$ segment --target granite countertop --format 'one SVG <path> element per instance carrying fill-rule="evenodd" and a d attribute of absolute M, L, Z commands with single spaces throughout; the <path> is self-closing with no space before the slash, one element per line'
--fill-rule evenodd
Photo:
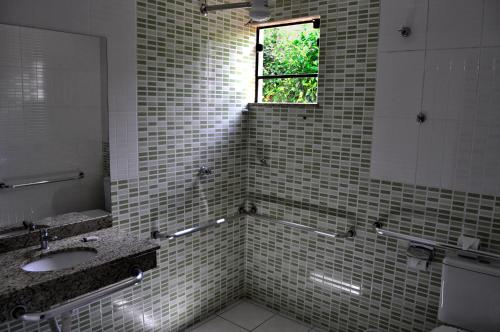
<path fill-rule="evenodd" d="M 49 242 L 50 249 L 41 251 L 38 246 L 29 247 L 0 254 L 0 265 L 2 269 L 0 276 L 0 322 L 10 319 L 9 313 L 13 306 L 20 305 L 26 306 L 29 312 L 44 310 L 55 304 L 130 277 L 130 267 L 139 266 L 143 271 L 156 267 L 156 250 L 160 248 L 157 243 L 122 232 L 114 228 L 107 228 L 100 230 L 71 237 L 61 240 Z M 25 272 L 21 267 L 43 255 L 53 252 L 74 250 L 76 248 L 88 248 L 97 252 L 94 257 L 83 263 L 70 268 L 57 271 L 45 272 Z M 84 236 L 97 236 L 100 240 L 89 242 L 82 242 Z"/>

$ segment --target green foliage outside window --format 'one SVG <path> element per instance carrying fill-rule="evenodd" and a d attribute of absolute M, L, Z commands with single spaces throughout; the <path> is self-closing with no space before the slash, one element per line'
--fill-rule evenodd
<path fill-rule="evenodd" d="M 317 74 L 319 62 L 319 48 L 317 42 L 319 35 L 319 29 L 315 29 L 311 23 L 263 29 L 263 44 L 264 48 L 263 53 L 263 75 L 310 74 Z M 262 87 L 262 102 L 287 103 L 313 103 L 317 102 L 318 81 L 317 77 L 301 77 L 297 78 L 263 79 Z"/>

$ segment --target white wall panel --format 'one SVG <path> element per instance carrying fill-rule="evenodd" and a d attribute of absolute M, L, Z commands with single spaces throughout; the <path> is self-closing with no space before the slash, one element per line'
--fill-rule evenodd
<path fill-rule="evenodd" d="M 500 178 L 497 174 L 500 166 L 499 142 L 500 130 L 500 76 L 499 72 L 500 48 L 491 46 L 498 45 L 500 28 L 500 7 L 497 1 L 463 0 L 396 1 L 382 0 L 380 39 L 378 54 L 375 119 L 371 169 L 372 178 L 493 195 L 500 195 Z M 417 36 L 420 42 L 402 37 L 389 28 L 399 21 L 408 22 L 413 31 L 428 31 L 425 37 Z M 415 119 L 400 128 L 393 128 L 388 140 L 389 123 L 396 125 L 400 117 Z M 419 48 L 425 38 L 427 46 L 418 51 L 400 51 L 406 47 Z M 416 171 L 414 180 L 409 176 L 410 172 L 401 172 L 402 165 Z M 421 112 L 427 117 L 424 123 L 418 124 L 415 117 Z M 415 60 L 418 53 L 421 63 Z"/>

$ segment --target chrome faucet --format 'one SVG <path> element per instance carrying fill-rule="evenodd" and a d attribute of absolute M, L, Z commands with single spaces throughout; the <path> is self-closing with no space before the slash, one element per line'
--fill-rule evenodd
<path fill-rule="evenodd" d="M 55 240 L 58 238 L 55 236 L 51 237 L 48 233 L 48 229 L 46 228 L 44 228 L 40 230 L 40 249 L 43 250 L 49 249 L 49 247 L 48 242 L 51 241 Z"/>
<path fill-rule="evenodd" d="M 36 224 L 32 223 L 34 222 L 22 221 L 22 223 L 24 227 L 24 228 L 28 230 L 28 232 L 34 231 L 36 228 Z"/>

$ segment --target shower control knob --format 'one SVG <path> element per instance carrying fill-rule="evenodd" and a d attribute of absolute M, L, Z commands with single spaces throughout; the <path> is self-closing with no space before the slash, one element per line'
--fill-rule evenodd
<path fill-rule="evenodd" d="M 403 38 L 406 38 L 410 36 L 412 31 L 410 27 L 406 26 L 403 26 L 399 29 L 398 30 Z"/>
<path fill-rule="evenodd" d="M 206 3 L 202 3 L 200 9 L 201 14 L 206 17 L 207 15 L 208 17 L 208 10 L 207 5 Z"/>
<path fill-rule="evenodd" d="M 417 114 L 417 122 L 420 123 L 420 124 L 425 122 L 427 118 L 425 114 L 426 113 L 420 112 L 421 113 Z"/>
<path fill-rule="evenodd" d="M 200 168 L 198 172 L 198 175 L 201 176 L 211 175 L 212 173 L 212 169 L 208 167 L 204 166 L 200 167 Z"/>

